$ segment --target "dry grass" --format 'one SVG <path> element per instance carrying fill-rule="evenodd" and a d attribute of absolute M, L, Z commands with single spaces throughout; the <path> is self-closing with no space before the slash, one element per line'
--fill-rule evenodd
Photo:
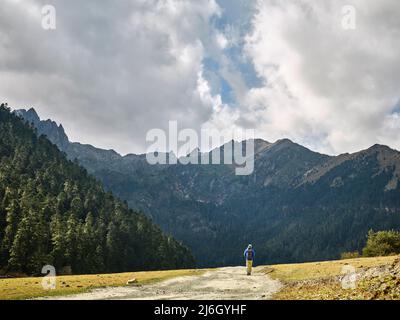
<path fill-rule="evenodd" d="M 281 280 L 284 285 L 283 289 L 275 295 L 275 299 L 348 299 L 360 299 L 365 298 L 361 291 L 343 290 L 336 277 L 341 275 L 343 266 L 350 265 L 358 270 L 392 264 L 396 257 L 359 258 L 344 260 L 294 264 L 284 264 L 258 268 L 273 278 Z M 43 278 L 28 278 L 0 279 L 0 300 L 30 299 L 48 296 L 55 296 L 73 294 L 86 292 L 94 288 L 124 286 L 128 280 L 135 278 L 138 285 L 151 283 L 181 276 L 201 275 L 208 270 L 173 270 L 169 271 L 135 272 L 129 273 L 68 276 L 57 276 L 57 288 L 53 290 L 44 290 L 41 283 Z"/>
<path fill-rule="evenodd" d="M 161 271 L 139 272 L 112 274 L 82 275 L 72 276 L 58 276 L 56 279 L 56 289 L 52 290 L 45 290 L 42 286 L 42 278 L 26 278 L 4 279 L 0 279 L 0 300 L 12 300 L 29 299 L 50 296 L 55 296 L 82 293 L 94 288 L 109 287 L 125 286 L 127 281 L 134 278 L 137 279 L 137 284 L 145 284 L 169 279 L 180 276 L 201 275 L 205 271 L 201 270 L 173 270 L 171 271 Z"/>
<path fill-rule="evenodd" d="M 273 278 L 281 280 L 284 285 L 283 289 L 275 295 L 274 299 L 283 300 L 297 300 L 346 299 L 363 299 L 363 293 L 358 290 L 343 290 L 341 284 L 336 277 L 342 275 L 342 268 L 346 265 L 350 265 L 357 269 L 355 271 L 379 266 L 392 264 L 396 256 L 386 257 L 359 258 L 344 260 L 318 262 L 308 263 L 273 265 L 265 268 L 263 271 Z"/>
<path fill-rule="evenodd" d="M 343 266 L 350 265 L 358 269 L 363 268 L 367 268 L 390 264 L 395 260 L 396 256 L 391 256 L 387 257 L 357 258 L 354 259 L 340 260 L 317 262 L 294 264 L 289 264 L 273 265 L 263 270 L 273 278 L 285 281 L 285 282 L 305 280 L 336 276 L 341 274 Z"/>

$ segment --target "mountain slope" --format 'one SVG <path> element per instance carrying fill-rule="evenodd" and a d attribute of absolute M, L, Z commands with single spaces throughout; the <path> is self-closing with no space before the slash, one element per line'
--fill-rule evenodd
<path fill-rule="evenodd" d="M 127 201 L 131 208 L 136 208 L 150 216 L 166 231 L 171 233 L 190 247 L 202 266 L 236 265 L 242 261 L 241 252 L 246 243 L 252 243 L 258 248 L 257 263 L 298 262 L 338 258 L 341 252 L 359 250 L 363 247 L 368 229 L 400 229 L 400 153 L 385 146 L 376 145 L 368 149 L 352 154 L 345 154 L 333 157 L 317 153 L 286 139 L 272 143 L 257 139 L 255 143 L 255 170 L 251 176 L 235 176 L 233 167 L 228 165 L 178 165 L 152 166 L 147 164 L 145 155 L 130 155 L 123 157 L 113 152 L 72 143 L 66 151 L 70 159 L 76 159 L 116 194 Z M 57 143 L 57 139 L 51 137 L 51 133 L 41 132 L 50 135 L 49 139 Z"/>
<path fill-rule="evenodd" d="M 0 105 L 0 271 L 7 272 L 40 273 L 42 267 L 48 264 L 53 265 L 59 270 L 71 267 L 73 273 L 113 272 L 140 270 L 154 270 L 170 268 L 180 268 L 194 266 L 193 258 L 189 251 L 171 237 L 165 235 L 144 216 L 128 209 L 127 205 L 103 190 L 102 186 L 81 167 L 67 160 L 61 152 L 43 136 L 38 137 L 34 130 L 10 112 L 5 105 Z"/>

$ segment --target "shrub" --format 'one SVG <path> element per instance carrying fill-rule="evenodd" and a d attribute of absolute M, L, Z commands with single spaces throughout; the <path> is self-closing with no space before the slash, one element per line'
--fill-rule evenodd
<path fill-rule="evenodd" d="M 392 230 L 388 231 L 382 231 L 376 232 L 372 231 L 369 231 L 366 245 L 363 250 L 363 256 L 367 257 L 380 256 L 385 256 L 399 254 L 400 252 L 400 232 Z"/>

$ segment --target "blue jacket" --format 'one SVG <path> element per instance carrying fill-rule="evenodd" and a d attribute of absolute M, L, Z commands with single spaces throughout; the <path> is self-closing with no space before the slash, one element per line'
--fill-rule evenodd
<path fill-rule="evenodd" d="M 244 252 L 244 256 L 247 261 L 248 248 L 246 248 Z M 250 260 L 254 260 L 255 256 L 255 251 L 256 250 L 252 249 L 253 255 L 253 259 Z"/>

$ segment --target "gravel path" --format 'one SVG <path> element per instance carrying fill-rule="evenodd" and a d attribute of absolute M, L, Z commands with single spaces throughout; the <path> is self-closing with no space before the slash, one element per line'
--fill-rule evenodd
<path fill-rule="evenodd" d="M 255 269 L 252 276 L 247 276 L 243 267 L 227 267 L 207 272 L 200 276 L 188 276 L 180 277 L 148 285 L 96 289 L 86 293 L 62 297 L 54 297 L 50 299 L 77 300 L 98 300 L 107 299 L 130 300 L 193 300 L 221 300 L 230 299 L 235 300 L 246 299 L 250 300 L 265 299 L 270 299 L 272 295 L 280 289 L 281 285 L 279 281 L 273 280 L 256 268 Z"/>

